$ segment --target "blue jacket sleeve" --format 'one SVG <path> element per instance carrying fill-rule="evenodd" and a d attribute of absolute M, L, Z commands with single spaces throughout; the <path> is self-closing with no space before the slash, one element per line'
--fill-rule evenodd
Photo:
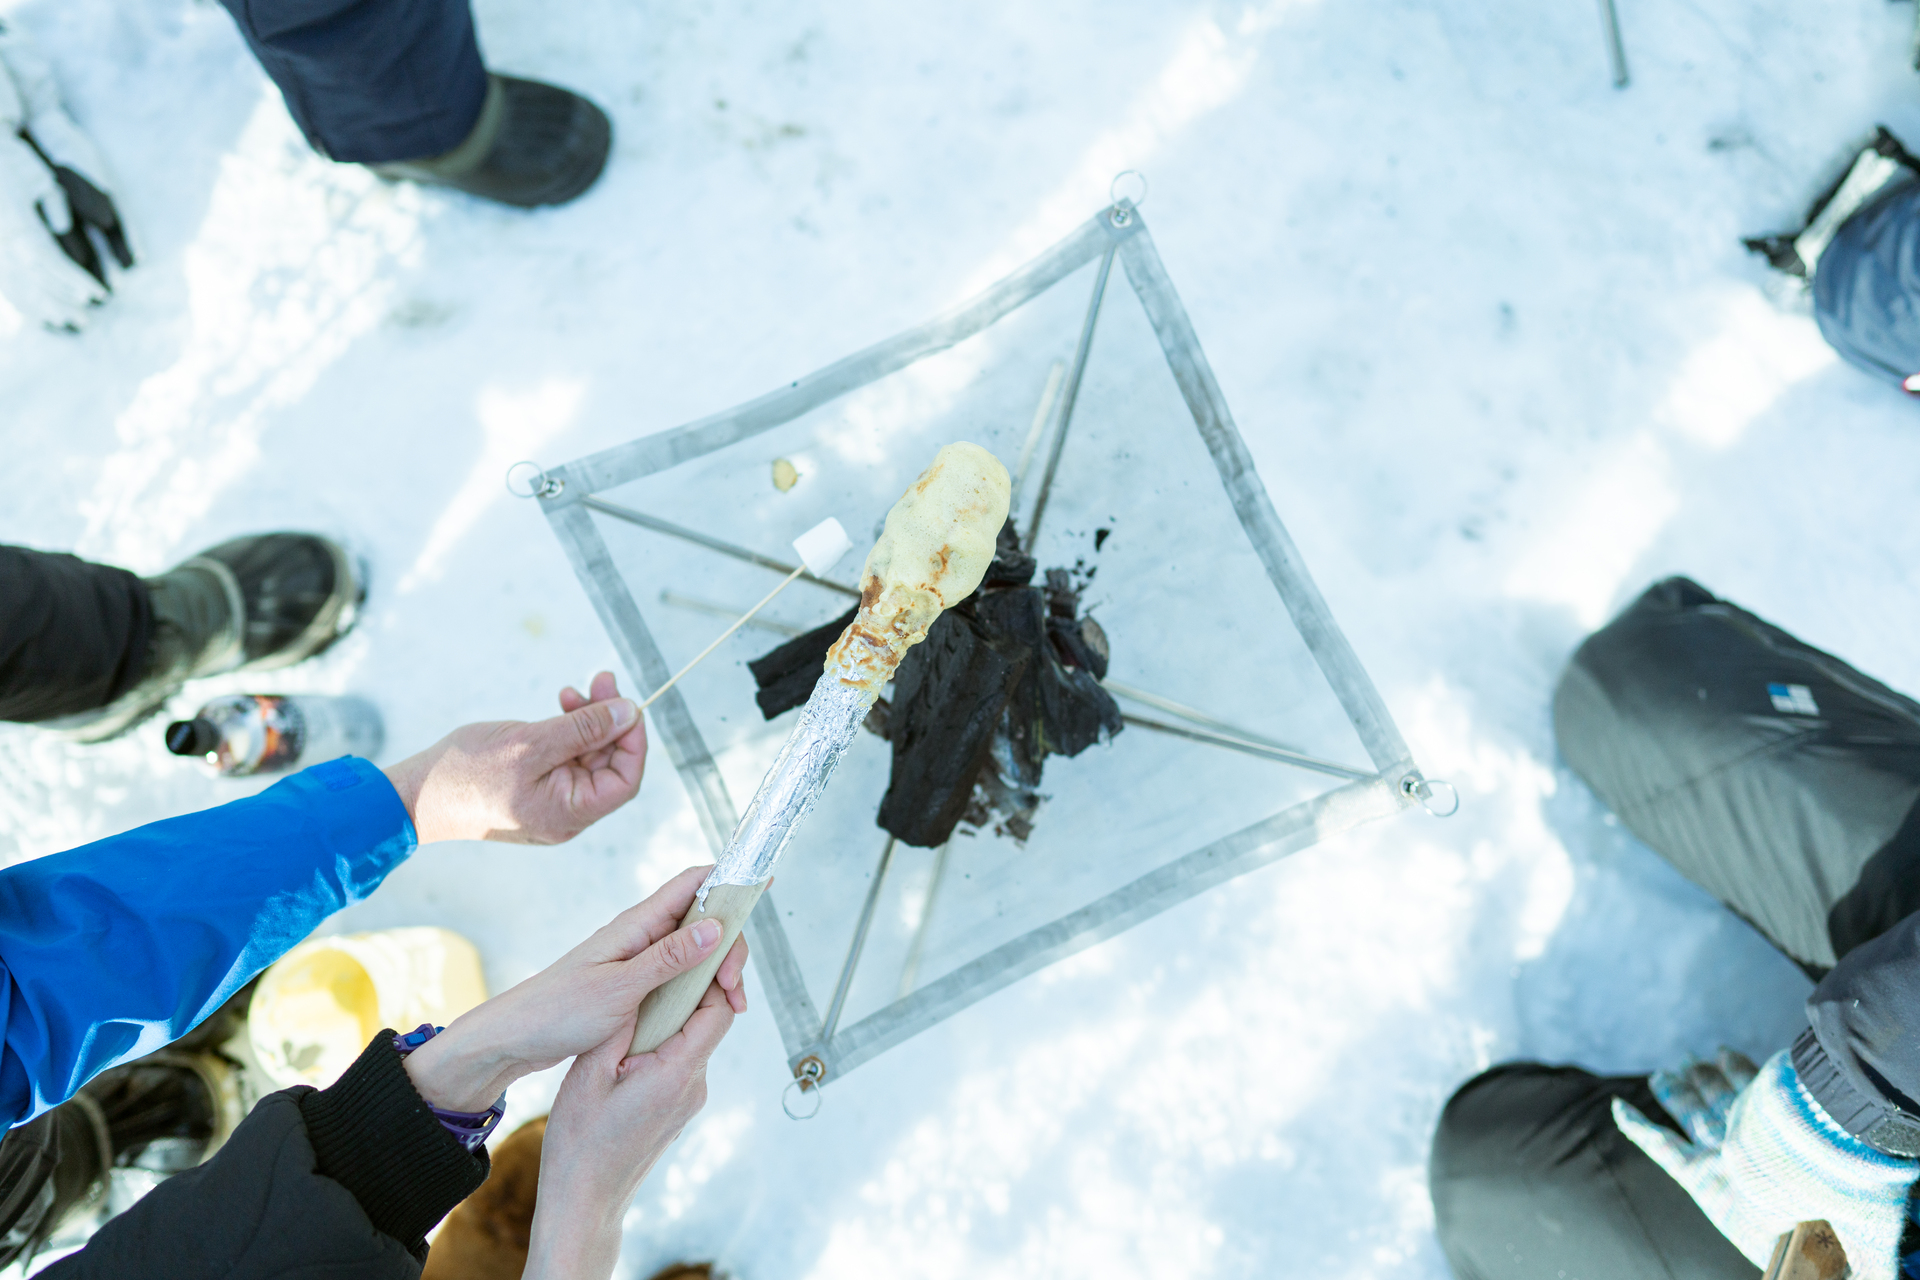
<path fill-rule="evenodd" d="M 0 1017 L 4 1018 L 4 1044 L 0 1046 L 0 1132 L 57 1106 L 100 1071 L 155 1050 L 185 1034 L 334 912 L 369 895 L 418 844 L 408 813 L 386 777 L 369 762 L 348 757 L 307 769 L 254 796 L 0 870 Z"/>

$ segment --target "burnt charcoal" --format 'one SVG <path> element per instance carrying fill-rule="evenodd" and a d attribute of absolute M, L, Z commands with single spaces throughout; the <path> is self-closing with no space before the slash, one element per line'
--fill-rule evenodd
<path fill-rule="evenodd" d="M 1081 638 L 1097 661 L 1097 666 L 1091 667 L 1096 677 L 1104 680 L 1111 653 L 1111 646 L 1102 626 L 1092 616 L 1080 619 L 1078 630 Z"/>
<path fill-rule="evenodd" d="M 1044 664 L 1038 684 L 1039 700 L 1037 715 L 1043 752 L 1071 757 L 1121 731 L 1124 726 L 1118 706 L 1090 671 Z"/>
<path fill-rule="evenodd" d="M 892 771 L 877 823 L 905 844 L 931 848 L 945 843 L 959 824 L 1025 841 L 1040 809 L 1042 766 L 1048 754 L 1074 756 L 1124 728 L 1118 706 L 1101 687 L 1111 650 L 1098 623 L 1078 616 L 1080 592 L 1075 579 L 1092 577 L 1084 568 L 1047 570 L 1043 586 L 1033 585 L 1037 562 L 1022 550 L 1010 519 L 998 535 L 995 556 L 978 590 L 937 619 L 923 642 L 909 649 L 895 675 L 892 700 L 878 700 L 864 724 L 892 746 Z M 756 699 L 767 719 L 806 702 L 819 678 L 827 651 L 856 614 L 852 612 L 789 642 L 748 664 L 759 688 Z"/>
<path fill-rule="evenodd" d="M 755 700 L 769 721 L 787 710 L 805 703 L 822 673 L 827 652 L 856 615 L 857 607 L 828 623 L 783 644 L 747 664 L 758 686 Z"/>
<path fill-rule="evenodd" d="M 1057 619 L 1070 620 L 1074 618 L 1078 610 L 1079 592 L 1072 584 L 1071 570 L 1061 569 L 1046 570 L 1046 599 L 1050 616 Z"/>
<path fill-rule="evenodd" d="M 1021 549 L 1010 517 L 997 536 L 995 557 L 991 563 L 976 594 L 989 590 L 1026 585 L 1030 583 L 1037 566 L 1036 560 Z"/>
<path fill-rule="evenodd" d="M 1038 786 L 1046 750 L 1036 710 L 1039 700 L 1038 686 L 1042 670 L 1051 664 L 1046 653 L 1048 622 L 1044 595 L 1039 589 L 1028 588 L 998 593 L 979 602 L 986 609 L 988 625 L 1001 632 L 1038 658 L 1026 667 L 1011 693 L 1001 729 L 996 735 L 994 756 L 1000 774 L 1011 787 L 1029 791 Z"/>
<path fill-rule="evenodd" d="M 895 699 L 890 721 L 893 761 L 889 787 L 881 803 L 877 823 L 907 845 L 931 848 L 944 844 L 965 812 L 1011 692 L 1034 653 L 980 619 L 973 608 L 964 606 L 945 612 L 930 629 L 926 640 L 909 651 L 895 675 Z"/>
<path fill-rule="evenodd" d="M 1107 654 L 1090 642 L 1088 634 L 1089 626 L 1104 645 L 1104 634 L 1091 619 L 1072 620 L 1050 617 L 1048 621 L 1048 632 L 1058 658 L 1065 665 L 1092 673 L 1096 680 L 1105 678 L 1108 665 Z"/>
<path fill-rule="evenodd" d="M 1027 786 L 1010 783 L 1000 770 L 1007 738 L 1003 730 L 996 733 L 993 749 L 977 783 L 963 823 L 977 830 L 992 829 L 997 835 L 1008 836 L 1023 844 L 1030 834 L 1044 798 L 1034 789 L 1039 780 L 1037 772 L 1027 780 Z"/>

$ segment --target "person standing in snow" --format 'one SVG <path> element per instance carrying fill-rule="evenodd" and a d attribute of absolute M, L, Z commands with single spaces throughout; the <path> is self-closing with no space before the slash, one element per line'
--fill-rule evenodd
<path fill-rule="evenodd" d="M 428 1254 L 426 1232 L 489 1176 L 485 1139 L 504 1113 L 504 1089 L 516 1079 L 574 1056 L 546 1122 L 526 1275 L 531 1280 L 606 1280 L 618 1260 L 623 1213 L 648 1170 L 705 1101 L 705 1063 L 746 1003 L 743 989 L 744 940 L 737 940 L 687 1026 L 654 1052 L 628 1057 L 640 999 L 711 952 L 722 932 L 712 920 L 678 928 L 708 868 L 696 866 L 621 915 L 547 969 L 441 1028 L 423 1027 L 402 1036 L 382 1029 L 340 1080 L 324 1090 L 296 1087 L 265 1097 L 209 1162 L 171 1178 L 97 1231 L 85 1248 L 38 1273 L 49 1280 L 138 1276 L 184 1280 L 352 1275 L 357 1280 L 417 1280 Z"/>
<path fill-rule="evenodd" d="M 1804 1221 L 1829 1222 L 1857 1280 L 1920 1276 L 1920 1229 L 1911 1204 L 1920 1168 L 1920 1043 L 1911 1032 L 1920 997 L 1920 704 L 1683 578 L 1659 583 L 1578 649 L 1554 696 L 1555 735 L 1564 758 L 1638 837 L 1748 921 L 1815 980 L 1803 1033 L 1758 1066 L 1732 1050 L 1648 1076 L 1601 1077 L 1577 1067 L 1509 1062 L 1466 1083 L 1445 1106 L 1431 1150 L 1430 1182 L 1440 1242 L 1458 1280 L 1674 1277 L 1678 1280 L 1756 1280 L 1782 1236 Z"/>
<path fill-rule="evenodd" d="M 448 187 L 520 208 L 565 203 L 584 193 L 599 176 L 611 148 L 611 124 L 602 110 L 582 96 L 543 82 L 489 73 L 479 51 L 469 0 L 222 0 L 260 64 L 280 89 L 293 118 L 317 152 L 335 161 L 365 165 L 384 176 Z"/>
<path fill-rule="evenodd" d="M 237 538 L 200 552 L 156 577 L 143 579 L 126 570 L 23 547 L 0 545 L 0 720 L 39 724 L 79 742 L 99 742 L 127 731 L 159 709 L 187 680 L 225 673 L 279 669 L 320 653 L 351 628 L 366 592 L 362 576 L 342 546 L 316 534 L 277 532 Z"/>
<path fill-rule="evenodd" d="M 597 181 L 611 149 L 611 125 L 605 113 L 585 97 L 548 83 L 488 72 L 480 53 L 468 0 L 222 0 L 256 58 L 280 91 L 296 124 L 316 151 L 334 161 L 364 165 L 385 178 L 449 187 L 484 199 L 523 208 L 567 203 Z M 99 151 L 63 105 L 50 67 L 15 22 L 0 18 L 0 292 L 33 320 L 76 332 L 111 293 L 106 257 L 127 270 L 135 260 Z"/>

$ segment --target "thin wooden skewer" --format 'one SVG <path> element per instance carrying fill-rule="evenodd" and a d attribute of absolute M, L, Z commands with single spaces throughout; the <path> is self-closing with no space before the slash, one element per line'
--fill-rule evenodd
<path fill-rule="evenodd" d="M 806 571 L 803 566 L 793 570 L 777 587 L 740 618 L 665 683 L 648 696 L 639 706 L 642 711 L 660 697 L 744 625 L 783 590 Z"/>
<path fill-rule="evenodd" d="M 1599 4 L 1613 81 L 1615 89 L 1624 89 L 1629 84 L 1629 75 L 1617 11 L 1614 0 L 1599 0 Z"/>
<path fill-rule="evenodd" d="M 740 612 L 736 609 L 667 589 L 662 591 L 660 597 L 662 603 L 688 610 L 728 619 L 736 618 Z M 745 620 L 749 626 L 791 638 L 805 634 L 802 628 L 757 617 Z"/>

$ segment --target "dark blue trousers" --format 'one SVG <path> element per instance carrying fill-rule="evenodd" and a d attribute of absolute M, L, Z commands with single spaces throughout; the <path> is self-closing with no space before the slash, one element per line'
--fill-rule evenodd
<path fill-rule="evenodd" d="M 317 151 L 337 161 L 367 163 L 429 158 L 454 149 L 470 134 L 484 103 L 487 85 L 468 0 L 222 0 L 265 70 L 281 90 L 291 114 Z"/>

